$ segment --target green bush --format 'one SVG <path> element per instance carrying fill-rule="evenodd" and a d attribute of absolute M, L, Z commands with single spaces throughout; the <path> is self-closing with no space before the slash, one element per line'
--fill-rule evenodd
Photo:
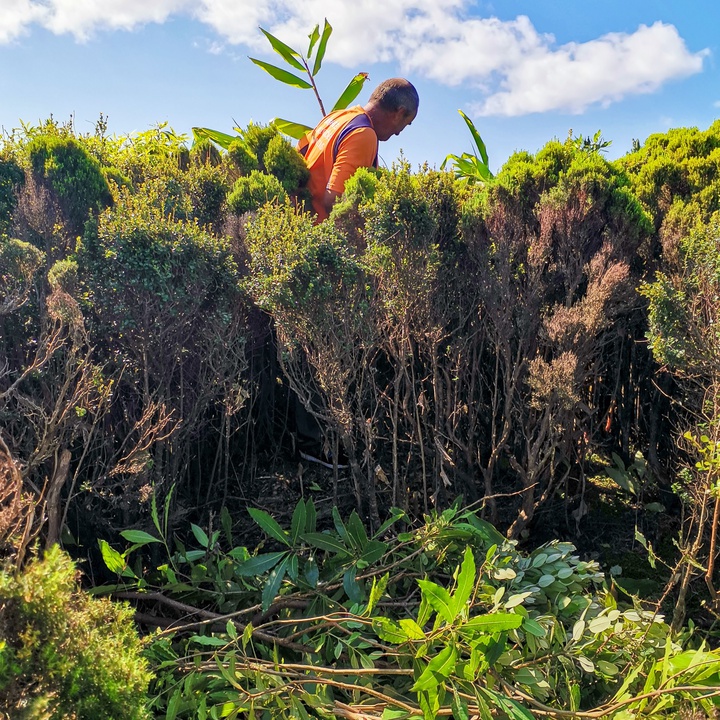
<path fill-rule="evenodd" d="M 44 262 L 45 255 L 33 245 L 20 240 L 8 238 L 0 234 L 0 315 L 8 313 L 23 304 L 29 295 L 32 283 L 35 275 Z"/>
<path fill-rule="evenodd" d="M 261 171 L 265 169 L 265 153 L 272 139 L 279 134 L 277 129 L 271 125 L 267 126 L 260 124 L 251 122 L 243 132 L 243 139 L 249 149 L 256 157 L 259 163 Z"/>
<path fill-rule="evenodd" d="M 194 167 L 189 170 L 186 176 L 190 201 L 192 205 L 192 217 L 196 219 L 201 226 L 218 226 L 223 216 L 224 207 L 229 188 L 229 184 L 225 171 L 222 167 L 210 165 L 203 165 L 198 167 Z"/>
<path fill-rule="evenodd" d="M 70 136 L 40 135 L 32 139 L 28 145 L 27 152 L 35 178 L 42 184 L 49 186 L 57 196 L 72 233 L 79 233 L 89 214 L 111 204 L 112 198 L 108 184 L 98 161 L 90 155 L 80 142 Z"/>
<path fill-rule="evenodd" d="M 271 175 L 267 175 L 259 171 L 252 171 L 249 176 L 238 178 L 227 200 L 230 210 L 239 215 L 243 214 L 249 211 L 256 210 L 267 202 L 276 201 L 282 203 L 287 199 L 287 193 L 278 179 Z"/>
<path fill-rule="evenodd" d="M 16 720 L 43 718 L 47 720 L 139 720 L 147 718 L 146 693 L 151 676 L 145 659 L 141 657 L 142 645 L 133 626 L 133 612 L 130 607 L 90 596 L 79 588 L 77 571 L 69 557 L 56 546 L 46 552 L 42 559 L 35 559 L 19 574 L 4 568 L 0 574 L 0 715 L 4 712 Z"/>
<path fill-rule="evenodd" d="M 6 160 L 0 159 L 0 232 L 7 231 L 10 226 L 12 215 L 17 204 L 17 191 L 19 187 L 24 181 L 24 173 L 18 164 L 12 160 Z"/>
<path fill-rule="evenodd" d="M 267 171 L 278 179 L 287 193 L 293 193 L 306 183 L 309 177 L 309 172 L 302 157 L 292 145 L 282 135 L 277 135 L 270 140 L 264 156 L 264 164 Z"/>
<path fill-rule="evenodd" d="M 75 295 L 78 283 L 78 266 L 76 261 L 69 259 L 65 259 L 56 261 L 48 273 L 48 281 L 53 291 L 60 290 L 70 295 Z"/>
<path fill-rule="evenodd" d="M 258 159 L 254 152 L 250 150 L 245 141 L 238 139 L 231 143 L 228 149 L 228 155 L 230 159 L 242 175 L 248 175 L 254 170 L 259 170 L 259 164 Z"/>
<path fill-rule="evenodd" d="M 222 159 L 220 152 L 212 141 L 207 138 L 195 144 L 191 148 L 189 156 L 191 164 L 196 165 L 206 165 L 215 166 L 221 163 Z"/>

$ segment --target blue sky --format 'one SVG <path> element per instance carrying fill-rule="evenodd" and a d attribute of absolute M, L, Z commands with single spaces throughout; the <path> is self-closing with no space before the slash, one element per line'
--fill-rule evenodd
<path fill-rule="evenodd" d="M 708 127 L 720 114 L 720 3 L 716 0 L 552 0 L 302 0 L 0 0 L 0 125 L 7 131 L 23 122 L 35 125 L 52 114 L 58 121 L 73 118 L 77 132 L 91 132 L 101 112 L 108 118 L 110 133 L 124 135 L 167 122 L 176 132 L 189 134 L 193 125 L 231 132 L 235 123 L 266 122 L 277 116 L 313 125 L 321 117 L 312 93 L 278 84 L 249 61 L 248 55 L 281 63 L 257 29 L 263 26 L 291 45 L 305 51 L 309 31 L 326 17 L 335 28 L 318 82 L 322 98 L 330 106 L 354 73 L 368 71 L 370 78 L 358 100 L 363 103 L 377 82 L 398 74 L 409 78 L 418 88 L 421 100 L 419 117 L 402 135 L 381 145 L 381 158 L 389 165 L 402 152 L 413 166 L 425 162 L 438 167 L 446 155 L 471 150 L 470 136 L 456 110 L 461 109 L 473 119 L 488 147 L 491 166 L 496 170 L 514 150 L 538 151 L 549 139 L 600 131 L 611 142 L 610 158 L 629 151 L 632 141 L 674 127 Z"/>

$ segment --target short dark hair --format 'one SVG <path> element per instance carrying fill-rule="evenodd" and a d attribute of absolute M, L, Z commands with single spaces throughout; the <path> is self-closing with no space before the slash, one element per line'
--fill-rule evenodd
<path fill-rule="evenodd" d="M 368 100 L 388 112 L 394 112 L 401 108 L 405 110 L 407 114 L 417 115 L 419 104 L 419 97 L 416 89 L 409 81 L 403 78 L 390 78 L 378 85 Z"/>

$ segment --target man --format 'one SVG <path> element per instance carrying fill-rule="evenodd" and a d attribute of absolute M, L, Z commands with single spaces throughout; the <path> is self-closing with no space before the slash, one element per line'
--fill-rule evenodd
<path fill-rule="evenodd" d="M 378 142 L 387 140 L 394 135 L 398 135 L 416 118 L 419 102 L 418 93 L 410 82 L 401 78 L 392 78 L 381 83 L 373 92 L 366 105 L 333 112 L 326 116 L 313 130 L 299 141 L 298 150 L 304 157 L 310 173 L 308 187 L 311 194 L 313 208 L 317 214 L 318 222 L 327 218 L 333 205 L 343 192 L 346 181 L 361 167 L 378 167 Z"/>

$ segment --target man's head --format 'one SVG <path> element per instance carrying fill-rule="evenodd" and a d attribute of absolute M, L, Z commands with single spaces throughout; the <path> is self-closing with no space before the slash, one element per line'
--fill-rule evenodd
<path fill-rule="evenodd" d="M 414 120 L 418 112 L 419 100 L 418 94 L 414 86 L 408 81 L 402 78 L 391 78 L 383 82 L 374 90 L 365 106 L 365 110 L 371 119 L 379 140 L 384 141 L 395 135 L 397 135 Z"/>

